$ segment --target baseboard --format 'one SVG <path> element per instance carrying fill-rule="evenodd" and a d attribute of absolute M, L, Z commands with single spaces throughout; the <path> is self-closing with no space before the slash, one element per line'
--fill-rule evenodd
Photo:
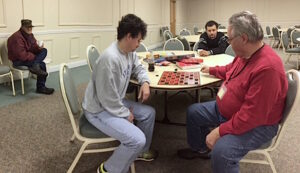
<path fill-rule="evenodd" d="M 73 68 L 83 66 L 87 64 L 87 61 L 85 60 L 82 60 L 74 62 L 67 63 L 67 64 L 69 68 Z M 50 73 L 59 71 L 60 67 L 60 65 L 55 65 L 53 66 L 49 66 L 47 70 L 49 74 Z"/>

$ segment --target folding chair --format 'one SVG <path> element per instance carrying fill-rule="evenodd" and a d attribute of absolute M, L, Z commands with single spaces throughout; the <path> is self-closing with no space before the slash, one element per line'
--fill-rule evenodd
<path fill-rule="evenodd" d="M 291 69 L 293 70 L 289 70 L 286 74 L 288 82 L 288 89 L 286 101 L 282 120 L 281 120 L 279 129 L 276 136 L 275 136 L 271 142 L 267 143 L 260 148 L 249 152 L 249 153 L 253 153 L 259 155 L 264 155 L 266 159 L 242 159 L 241 162 L 252 163 L 268 165 L 271 167 L 273 173 L 277 173 L 276 169 L 271 157 L 270 156 L 270 152 L 274 151 L 276 149 L 280 142 L 283 135 L 283 133 L 282 133 L 286 127 L 286 123 L 291 116 L 295 116 L 297 112 L 296 111 L 297 108 L 300 103 L 299 104 L 300 98 L 300 79 L 299 72 L 295 70 Z"/>
<path fill-rule="evenodd" d="M 80 158 L 83 153 L 95 153 L 112 151 L 117 147 L 105 147 L 98 149 L 87 149 L 87 145 L 94 144 L 106 143 L 111 142 L 117 140 L 106 135 L 99 130 L 91 124 L 87 120 L 84 115 L 78 100 L 76 89 L 70 72 L 66 64 L 62 64 L 60 68 L 59 77 L 60 75 L 60 84 L 61 92 L 65 106 L 67 110 L 69 118 L 71 122 L 72 128 L 74 133 L 70 141 L 74 141 L 75 138 L 83 142 L 83 143 L 79 151 L 67 172 L 70 173 L 72 172 Z M 135 173 L 135 168 L 134 163 L 131 166 L 131 173 Z M 75 117 L 80 117 L 78 123 L 76 123 Z"/>
<path fill-rule="evenodd" d="M 11 60 L 7 59 L 5 60 L 8 61 L 9 66 L 12 71 L 17 72 L 18 75 L 21 81 L 22 94 L 24 95 L 25 94 L 24 83 L 24 77 L 26 73 L 28 74 L 28 78 L 29 80 L 31 76 L 31 72 L 30 72 L 28 67 L 26 66 L 14 66 Z M 8 54 L 7 45 L 7 41 L 5 41 L 5 43 L 4 47 L 6 51 L 7 55 Z"/>
<path fill-rule="evenodd" d="M 2 64 L 2 59 L 0 54 L 0 77 L 4 77 L 6 76 L 10 77 L 11 81 L 13 96 L 15 96 L 15 92 L 14 83 L 13 75 L 10 68 L 8 68 L 10 67 Z"/>

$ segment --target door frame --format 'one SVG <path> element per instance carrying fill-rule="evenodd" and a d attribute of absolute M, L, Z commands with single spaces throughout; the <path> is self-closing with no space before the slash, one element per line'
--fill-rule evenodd
<path fill-rule="evenodd" d="M 175 34 L 176 36 L 176 0 L 170 0 L 170 30 L 174 36 Z"/>

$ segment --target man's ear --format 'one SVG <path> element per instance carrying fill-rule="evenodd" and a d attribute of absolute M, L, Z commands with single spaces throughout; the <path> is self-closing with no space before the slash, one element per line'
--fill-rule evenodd
<path fill-rule="evenodd" d="M 132 39 L 131 33 L 127 33 L 126 38 L 127 39 Z"/>
<path fill-rule="evenodd" d="M 248 41 L 248 36 L 246 34 L 242 34 L 241 36 L 243 44 L 246 44 Z"/>

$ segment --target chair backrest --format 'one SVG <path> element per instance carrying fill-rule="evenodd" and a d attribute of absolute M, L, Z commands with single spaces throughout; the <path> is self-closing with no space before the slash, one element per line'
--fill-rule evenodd
<path fill-rule="evenodd" d="M 184 50 L 187 51 L 191 50 L 190 49 L 190 45 L 186 38 L 182 37 L 178 36 L 180 37 L 177 37 L 179 41 L 180 40 L 184 46 Z"/>
<path fill-rule="evenodd" d="M 269 37 L 271 35 L 271 31 L 269 26 L 266 26 L 266 32 Z"/>
<path fill-rule="evenodd" d="M 87 54 L 87 62 L 91 72 L 92 72 L 95 64 L 96 64 L 96 60 L 98 59 L 100 55 L 98 50 L 95 45 L 89 45 L 87 48 L 86 52 Z"/>
<path fill-rule="evenodd" d="M 295 29 L 294 27 L 290 27 L 289 29 L 288 27 L 287 34 L 287 35 L 290 40 L 291 36 L 291 32 Z"/>
<path fill-rule="evenodd" d="M 168 28 L 167 26 L 162 26 L 160 30 L 162 35 L 163 35 L 164 31 L 169 29 Z"/>
<path fill-rule="evenodd" d="M 164 45 L 163 48 L 163 50 L 182 50 L 182 51 L 184 50 L 184 46 L 182 42 L 179 40 L 175 38 L 170 38 L 172 39 L 167 40 Z"/>
<path fill-rule="evenodd" d="M 297 28 L 300 28 L 300 25 L 296 25 L 293 27 Z"/>
<path fill-rule="evenodd" d="M 136 50 L 136 52 L 148 52 L 148 50 L 146 46 L 141 42 L 139 46 Z"/>
<path fill-rule="evenodd" d="M 172 35 L 170 31 L 169 30 L 165 30 L 163 34 L 163 37 L 165 42 L 173 37 L 172 36 Z"/>
<path fill-rule="evenodd" d="M 193 51 L 197 51 L 198 47 L 200 43 L 200 41 L 199 41 L 195 43 L 193 47 Z"/>
<path fill-rule="evenodd" d="M 4 46 L 4 51 L 7 56 L 7 60 L 5 57 L 2 59 L 1 58 L 2 63 L 7 64 L 9 64 L 10 67 L 12 67 L 12 60 L 11 62 L 8 58 L 8 50 L 7 45 L 7 41 L 8 40 L 4 41 L 4 45 L 3 48 Z"/>
<path fill-rule="evenodd" d="M 81 107 L 79 103 L 76 88 L 73 79 L 71 75 L 71 71 L 69 69 L 66 64 L 61 64 L 59 73 L 60 81 L 60 87 L 64 103 L 67 109 L 67 110 L 71 123 L 74 132 L 77 136 L 79 135 L 77 129 L 75 120 L 74 116 L 77 115 L 79 115 L 81 112 Z"/>
<path fill-rule="evenodd" d="M 297 40 L 297 38 L 300 38 L 300 31 L 298 30 L 293 30 L 291 33 L 291 41 L 293 44 L 294 45 L 300 44 L 300 41 Z"/>
<path fill-rule="evenodd" d="M 280 35 L 279 32 L 278 28 L 277 27 L 273 27 L 272 30 L 273 36 L 275 40 L 279 40 L 280 38 L 280 36 L 278 35 Z"/>
<path fill-rule="evenodd" d="M 199 30 L 200 29 L 196 26 L 194 26 L 193 30 L 194 28 L 194 34 L 197 35 Z"/>
<path fill-rule="evenodd" d="M 7 43 L 7 39 L 4 43 L 4 51 L 6 55 L 7 56 L 3 56 L 2 63 L 6 64 L 11 68 L 9 69 L 14 69 L 15 71 L 15 69 L 23 71 L 29 71 L 29 68 L 26 66 L 19 66 L 15 67 L 13 64 L 13 63 L 8 57 L 8 52 Z"/>
<path fill-rule="evenodd" d="M 1 54 L 0 55 L 0 65 L 3 64 Z"/>
<path fill-rule="evenodd" d="M 179 34 L 181 36 L 191 35 L 190 31 L 184 28 L 184 29 L 181 30 Z"/>
<path fill-rule="evenodd" d="M 231 45 L 230 45 L 226 48 L 225 53 L 225 54 L 230 55 L 234 57 L 235 57 L 235 53 L 234 50 L 233 50 Z"/>
<path fill-rule="evenodd" d="M 281 29 L 281 26 L 280 25 L 276 25 L 277 28 L 280 29 Z"/>
<path fill-rule="evenodd" d="M 220 24 L 219 29 L 226 29 L 226 27 L 222 25 L 221 26 Z"/>
<path fill-rule="evenodd" d="M 165 31 L 167 31 L 167 33 L 170 33 L 168 34 L 172 37 L 170 38 L 174 38 L 173 34 L 169 29 Z"/>
<path fill-rule="evenodd" d="M 289 70 L 286 74 L 288 82 L 288 90 L 285 103 L 285 108 L 284 108 L 282 120 L 281 119 L 280 126 L 281 126 L 279 130 L 278 131 L 277 135 L 274 140 L 274 142 L 270 151 L 274 150 L 278 145 L 282 137 L 283 132 L 286 127 L 286 123 L 288 120 L 292 115 L 296 115 L 296 110 L 299 104 L 300 94 L 300 76 L 298 71 L 293 69 L 291 70 Z"/>
<path fill-rule="evenodd" d="M 286 51 L 289 47 L 288 48 L 289 44 L 289 39 L 287 33 L 288 32 L 283 32 L 281 35 L 281 39 L 284 51 Z"/>

